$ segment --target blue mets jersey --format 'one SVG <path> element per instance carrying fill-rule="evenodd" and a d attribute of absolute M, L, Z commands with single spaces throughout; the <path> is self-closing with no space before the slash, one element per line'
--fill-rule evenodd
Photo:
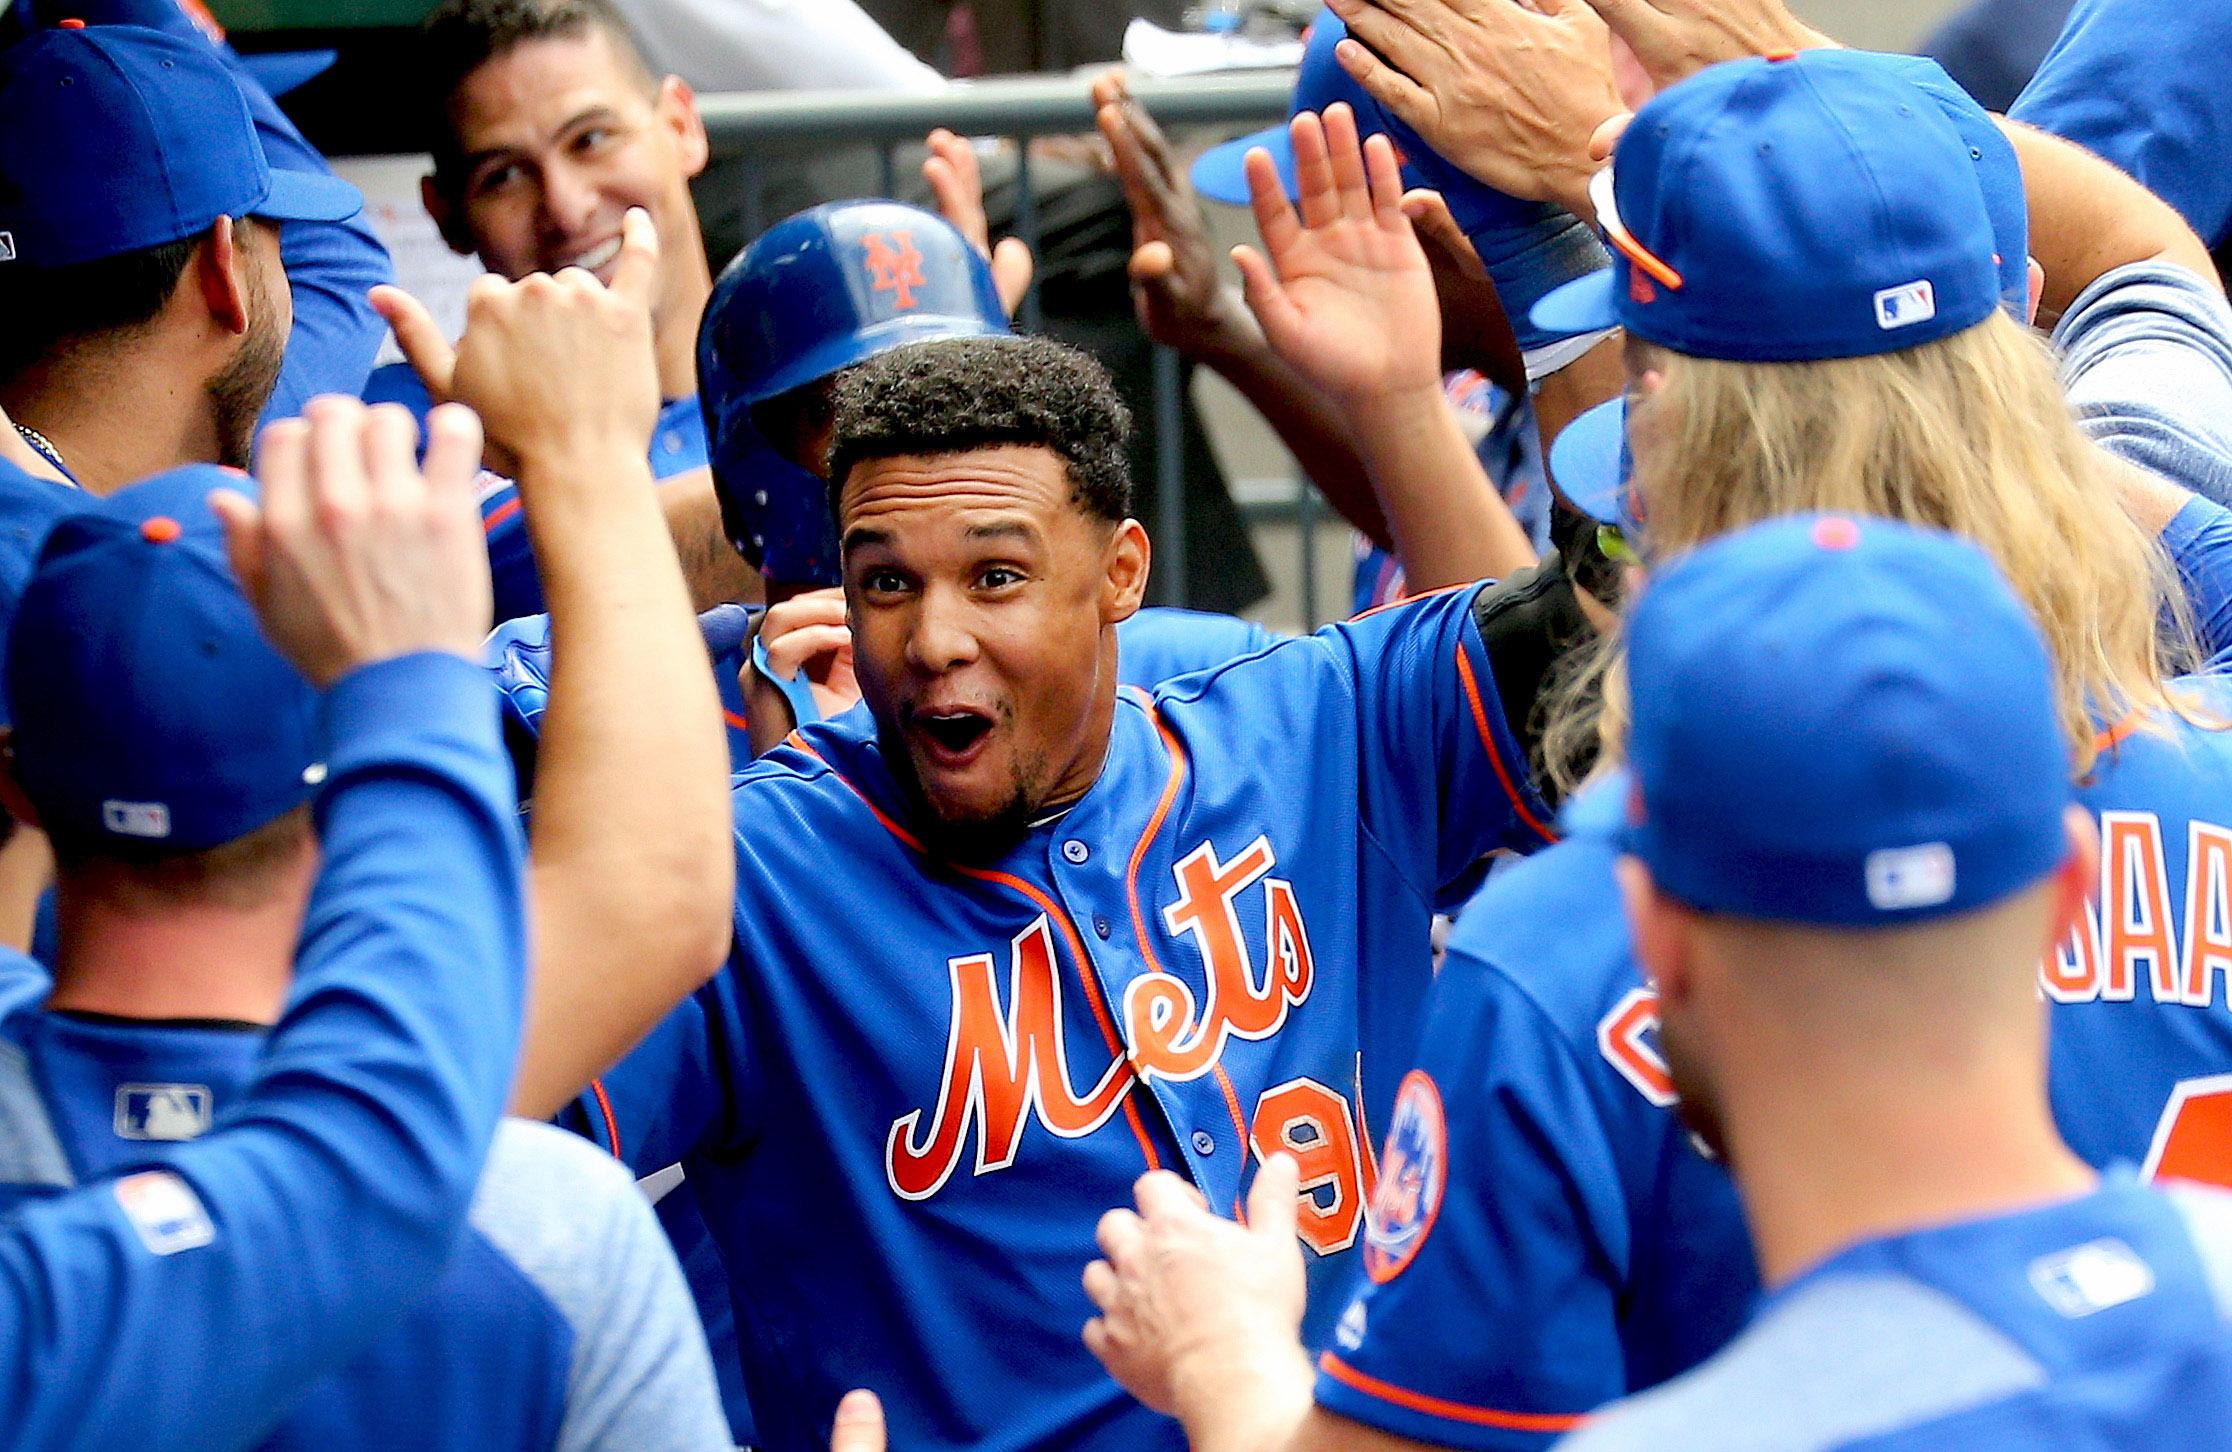
<path fill-rule="evenodd" d="M 1301 1230 L 1318 1287 L 1335 1285 L 1354 1254 L 1377 1169 L 1372 1153 L 1431 974 L 1428 935 L 1433 910 L 1470 886 L 1486 853 L 1540 845 L 1550 834 L 1501 711 L 1467 588 L 1262 650 L 1148 693 L 1120 693 L 1104 770 L 1086 795 L 989 864 L 965 865 L 926 855 L 863 708 L 808 728 L 737 778 L 737 943 L 731 963 L 602 1083 L 621 1152 L 641 1170 L 682 1162 L 732 1278 L 747 1384 L 765 1446 L 821 1446 L 838 1396 L 861 1384 L 884 1397 L 896 1447 L 1179 1447 L 1181 1431 L 1117 1389 L 1078 1341 L 1092 1308 L 1079 1283 L 1099 1219 L 1149 1167 L 1185 1174 L 1217 1206 L 1238 1209 L 1262 1153 L 1291 1150 L 1303 1163 Z M 1322 1298 L 1312 1334 L 1339 1306 Z"/>
<path fill-rule="evenodd" d="M 1320 1372 L 1319 1402 L 1356 1419 L 1411 1437 L 1468 1448 L 1538 1445 L 1602 1401 L 1661 1382 L 1718 1349 L 1741 1326 L 1758 1281 L 1732 1183 L 1700 1154 L 1672 1111 L 1675 1091 L 1656 1049 L 1655 1001 L 1633 961 L 1614 874 L 1617 791 L 1596 790 L 1569 808 L 1567 841 L 1498 877 L 1459 920 L 1426 1021 L 1418 1075 L 1406 1083 L 1382 1156 L 1381 1197 L 1367 1223 L 1366 1279 Z M 2179 683 L 2203 725 L 2178 719 L 2118 727 L 2079 795 L 2103 833 L 2102 877 L 2085 925 L 2041 965 L 2041 995 L 2054 1006 L 2049 1076 L 2056 1122 L 2073 1149 L 2094 1166 L 2134 1165 L 2150 1176 L 2232 1185 L 2232 785 L 2232 733 L 2204 723 L 2232 719 L 2232 679 L 2210 676 Z M 1418 1199 L 1396 1194 L 1398 1149 L 1420 1162 Z M 1445 1329 L 1462 1315 L 1479 1330 L 1453 1342 Z"/>
<path fill-rule="evenodd" d="M 1774 1291 L 1742 1337 L 1694 1372 L 1612 1409 L 1566 1444 L 1573 1452 L 1784 1451 L 1917 1452 L 1940 1449 L 2086 1448 L 2192 1452 L 2223 1447 L 2232 1421 L 2232 1200 L 2216 1191 L 2181 1186 L 2166 1194 L 2113 1175 L 2092 1194 L 2028 1211 L 1897 1235 L 1850 1248 Z"/>

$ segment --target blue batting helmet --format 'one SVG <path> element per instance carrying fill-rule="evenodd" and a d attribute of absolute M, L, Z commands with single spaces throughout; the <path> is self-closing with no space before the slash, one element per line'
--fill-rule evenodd
<path fill-rule="evenodd" d="M 730 542 L 763 574 L 792 584 L 830 585 L 838 582 L 836 544 L 824 481 L 771 448 L 750 419 L 752 406 L 815 383 L 882 352 L 917 341 L 1008 333 L 1009 328 L 987 261 L 952 225 L 932 213 L 891 201 L 861 200 L 826 204 L 795 215 L 766 232 L 723 270 L 708 305 L 698 336 L 698 375 L 716 488 Z"/>

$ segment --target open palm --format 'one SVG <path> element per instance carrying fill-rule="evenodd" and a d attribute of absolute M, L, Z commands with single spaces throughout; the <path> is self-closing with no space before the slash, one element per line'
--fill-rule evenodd
<path fill-rule="evenodd" d="M 1365 400 L 1439 383 L 1440 321 L 1431 268 L 1400 204 L 1402 185 L 1393 148 L 1384 136 L 1360 145 L 1353 112 L 1338 103 L 1320 116 L 1304 112 L 1291 122 L 1300 211 L 1288 202 L 1268 153 L 1251 152 L 1246 162 L 1252 206 L 1268 258 L 1249 247 L 1234 249 L 1248 301 L 1274 350 L 1335 401 Z"/>

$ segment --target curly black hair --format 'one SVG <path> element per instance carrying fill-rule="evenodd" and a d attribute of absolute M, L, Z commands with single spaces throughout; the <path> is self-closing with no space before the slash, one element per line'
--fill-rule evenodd
<path fill-rule="evenodd" d="M 1127 451 L 1132 418 L 1104 368 L 1091 356 L 1047 339 L 1032 337 L 981 337 L 923 342 L 888 351 L 847 371 L 837 383 L 829 474 L 833 507 L 851 470 L 862 461 L 900 456 L 939 456 L 1009 445 L 1046 447 L 1063 458 L 1073 485 L 1073 500 L 1103 522 L 1121 522 L 1132 514 L 1132 490 Z"/>

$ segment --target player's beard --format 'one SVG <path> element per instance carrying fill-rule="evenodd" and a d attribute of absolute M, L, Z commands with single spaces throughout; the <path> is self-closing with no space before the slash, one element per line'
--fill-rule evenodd
<path fill-rule="evenodd" d="M 203 385 L 212 409 L 220 464 L 244 470 L 251 466 L 256 425 L 276 386 L 283 361 L 286 337 L 259 271 L 250 270 L 248 287 L 251 315 L 249 330 L 231 359 Z"/>
<path fill-rule="evenodd" d="M 1677 1098 L 1675 1111 L 1684 1124 L 1715 1157 L 1725 1161 L 1726 1155 L 1716 1095 L 1699 1056 L 1690 1053 L 1685 1028 L 1678 1022 L 1670 1022 L 1662 1012 L 1659 1028 L 1659 1047 Z"/>
<path fill-rule="evenodd" d="M 959 818 L 944 813 L 923 787 L 903 731 L 896 728 L 886 730 L 879 722 L 879 739 L 885 761 L 910 808 L 909 819 L 928 854 L 938 859 L 985 866 L 1002 858 L 1022 840 L 1040 813 L 1040 798 L 1028 788 L 1029 773 L 1018 766 L 1013 792 L 1001 807 L 990 814 Z"/>

